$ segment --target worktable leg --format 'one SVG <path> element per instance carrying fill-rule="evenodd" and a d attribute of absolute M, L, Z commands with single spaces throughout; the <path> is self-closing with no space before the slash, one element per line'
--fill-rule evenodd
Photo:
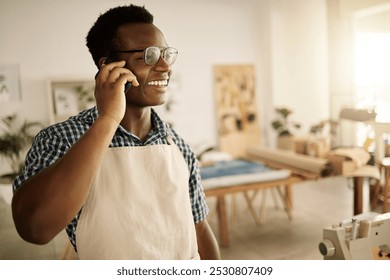
<path fill-rule="evenodd" d="M 229 237 L 227 220 L 226 213 L 226 208 L 225 197 L 223 196 L 218 196 L 217 199 L 217 208 L 219 229 L 220 243 L 221 247 L 228 247 L 229 245 Z"/>
<path fill-rule="evenodd" d="M 363 211 L 363 179 L 365 178 L 361 177 L 353 177 L 354 191 L 354 215 L 357 215 L 362 213 Z"/>
<path fill-rule="evenodd" d="M 384 168 L 384 183 L 383 194 L 384 192 L 383 206 L 382 213 L 387 213 L 388 205 L 388 204 L 390 201 L 390 196 L 389 198 L 390 192 L 390 167 L 389 169 L 388 166 Z"/>
<path fill-rule="evenodd" d="M 289 209 L 292 209 L 293 208 L 293 204 L 291 185 L 285 185 L 285 199 Z"/>

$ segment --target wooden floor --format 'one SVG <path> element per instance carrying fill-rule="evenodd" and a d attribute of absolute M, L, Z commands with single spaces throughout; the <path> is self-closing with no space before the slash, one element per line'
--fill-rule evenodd
<path fill-rule="evenodd" d="M 352 201 L 353 194 L 352 185 L 347 179 L 340 177 L 335 177 L 316 181 L 308 181 L 293 185 L 293 219 L 289 220 L 279 200 L 275 202 L 268 189 L 265 222 L 261 225 L 256 225 L 248 210 L 241 194 L 226 199 L 229 212 L 230 240 L 230 248 L 221 248 L 222 259 L 231 259 L 298 260 L 313 260 L 322 259 L 317 246 L 322 239 L 322 231 L 323 227 L 351 218 L 353 214 Z M 59 259 L 67 239 L 64 231 L 50 243 L 43 246 L 26 243 L 17 234 L 13 224 L 10 207 L 0 197 L 0 259 L 14 260 L 19 259 Z M 214 209 L 215 203 L 215 198 L 207 198 L 210 209 L 209 222 L 213 230 L 217 235 L 216 213 Z M 368 211 L 368 199 L 364 200 L 364 212 Z M 367 198 L 368 188 L 365 183 L 365 198 Z"/>

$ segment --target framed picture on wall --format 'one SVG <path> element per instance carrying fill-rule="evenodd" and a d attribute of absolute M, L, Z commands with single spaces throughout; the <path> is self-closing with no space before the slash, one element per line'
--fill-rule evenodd
<path fill-rule="evenodd" d="M 50 123 L 55 123 L 63 121 L 67 119 L 71 116 L 75 115 L 82 111 L 90 108 L 95 105 L 94 90 L 95 81 L 85 80 L 50 80 L 48 92 L 49 92 L 49 109 Z"/>
<path fill-rule="evenodd" d="M 21 100 L 20 88 L 19 65 L 17 64 L 0 64 L 0 102 L 17 102 Z"/>

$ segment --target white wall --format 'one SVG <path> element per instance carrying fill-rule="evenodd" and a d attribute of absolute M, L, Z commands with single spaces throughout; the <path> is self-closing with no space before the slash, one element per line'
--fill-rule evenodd
<path fill-rule="evenodd" d="M 255 42 L 256 36 L 252 1 L 210 1 L 182 1 L 178 0 L 156 1 L 131 1 L 136 4 L 144 4 L 155 16 L 155 22 L 162 30 L 170 44 L 177 47 L 180 54 L 174 69 L 181 87 L 176 92 L 178 105 L 174 107 L 176 118 L 175 125 L 190 142 L 195 143 L 207 139 L 214 142 L 215 138 L 212 81 L 212 65 L 227 63 L 255 63 L 254 55 L 257 50 Z M 33 1 L 11 0 L 2 0 L 0 5 L 0 63 L 19 63 L 20 67 L 23 98 L 22 104 L 8 104 L 0 103 L 1 115 L 16 110 L 23 116 L 33 119 L 48 120 L 48 112 L 46 80 L 53 77 L 70 77 L 93 78 L 96 70 L 85 45 L 85 36 L 99 13 L 119 4 L 126 4 L 130 1 L 85 0 L 81 1 L 43 0 Z"/>
<path fill-rule="evenodd" d="M 272 80 L 274 106 L 289 106 L 294 112 L 291 119 L 302 123 L 302 127 L 299 133 L 308 133 L 310 126 L 329 117 L 329 102 L 327 64 L 327 40 L 326 9 L 324 1 L 318 1 L 296 0 L 293 1 L 285 0 L 272 1 L 271 14 Z"/>
<path fill-rule="evenodd" d="M 174 92 L 177 105 L 173 107 L 173 117 L 176 128 L 192 145 L 204 141 L 216 143 L 212 65 L 217 64 L 234 64 L 249 63 L 255 65 L 259 109 L 261 116 L 264 143 L 272 146 L 274 134 L 270 127 L 274 106 L 288 106 L 294 110 L 294 118 L 306 125 L 327 117 L 329 110 L 327 79 L 326 16 L 325 0 L 190 0 L 140 1 L 130 1 L 134 4 L 144 4 L 155 16 L 155 23 L 164 33 L 169 44 L 178 48 L 180 54 L 174 69 L 179 86 Z M 23 100 L 20 104 L 0 103 L 0 116 L 16 111 L 23 117 L 48 122 L 47 79 L 63 77 L 93 78 L 96 70 L 85 45 L 85 37 L 89 29 L 99 14 L 116 5 L 128 4 L 129 1 L 113 0 L 34 0 L 0 0 L 0 63 L 18 63 L 20 67 Z"/>

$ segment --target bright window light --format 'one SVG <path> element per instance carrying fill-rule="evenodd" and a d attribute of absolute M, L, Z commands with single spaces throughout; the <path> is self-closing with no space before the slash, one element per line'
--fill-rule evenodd
<path fill-rule="evenodd" d="M 355 81 L 357 102 L 356 107 L 362 109 L 374 109 L 377 114 L 376 119 L 377 122 L 390 122 L 390 33 L 383 33 L 377 32 L 373 33 L 363 32 L 359 32 L 355 34 Z M 364 124 L 359 124 L 357 128 L 357 144 L 362 147 L 367 138 L 373 138 L 373 128 Z"/>
<path fill-rule="evenodd" d="M 355 55 L 356 71 L 356 85 L 359 87 L 364 87 L 368 86 L 390 84 L 390 33 L 356 33 Z"/>

